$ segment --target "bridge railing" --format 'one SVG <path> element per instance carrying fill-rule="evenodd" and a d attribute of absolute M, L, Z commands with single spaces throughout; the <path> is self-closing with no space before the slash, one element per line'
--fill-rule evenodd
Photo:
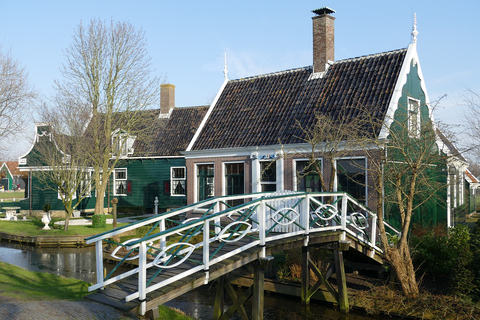
<path fill-rule="evenodd" d="M 200 271 L 205 272 L 205 283 L 209 278 L 209 270 L 211 266 L 251 248 L 258 247 L 263 248 L 259 254 L 265 256 L 265 246 L 268 242 L 301 235 L 308 241 L 308 236 L 313 233 L 331 231 L 341 231 L 343 241 L 348 233 L 375 251 L 382 251 L 377 241 L 377 216 L 346 193 L 304 193 L 287 191 L 272 193 L 262 193 L 214 198 L 181 208 L 85 239 L 87 243 L 96 243 L 97 283 L 88 288 L 92 291 L 138 273 L 138 291 L 126 297 L 127 302 L 136 299 L 145 300 L 146 294 Z M 104 245 L 117 246 L 110 254 L 119 262 L 108 275 L 104 276 L 103 255 Z M 177 267 L 183 271 L 160 282 L 153 281 L 161 274 Z M 135 268 L 124 272 L 118 272 L 118 266 L 133 260 L 139 265 Z M 120 244 L 118 236 L 131 237 Z M 201 259 L 193 259 L 192 253 L 200 253 Z M 134 231 L 142 235 L 131 236 Z M 178 218 L 188 216 L 185 220 Z"/>

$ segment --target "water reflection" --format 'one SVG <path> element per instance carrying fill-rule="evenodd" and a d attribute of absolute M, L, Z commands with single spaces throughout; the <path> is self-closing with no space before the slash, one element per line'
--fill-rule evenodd
<path fill-rule="evenodd" d="M 79 279 L 83 281 L 92 283 L 96 282 L 95 271 L 95 247 L 79 248 L 41 248 L 5 242 L 0 242 L 0 261 L 16 265 L 31 271 L 49 272 L 58 275 Z M 264 320 L 271 320 L 298 320 L 302 319 L 311 320 L 315 319 L 338 320 L 366 320 L 377 319 L 374 317 L 356 314 L 344 315 L 328 306 L 321 305 L 313 302 L 307 307 L 302 306 L 298 298 L 266 293 L 264 301 Z M 195 319 L 212 319 L 215 294 L 215 284 L 210 283 L 170 301 L 166 305 L 179 309 Z M 248 314 L 252 309 L 249 301 L 245 305 Z M 236 313 L 231 319 L 241 319 Z M 226 306 L 230 305 L 227 299 Z"/>
<path fill-rule="evenodd" d="M 83 281 L 93 283 L 95 280 L 95 252 L 93 247 L 81 248 L 39 248 L 12 243 L 4 242 L 0 242 L 0 261 L 6 262 L 23 268 L 32 271 L 46 272 L 62 276 L 79 279 Z"/>

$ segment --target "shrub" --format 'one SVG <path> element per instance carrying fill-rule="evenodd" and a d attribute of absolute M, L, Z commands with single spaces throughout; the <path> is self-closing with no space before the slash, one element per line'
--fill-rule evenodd
<path fill-rule="evenodd" d="M 106 226 L 106 216 L 104 215 L 93 215 L 92 218 L 92 228 L 105 228 Z"/>

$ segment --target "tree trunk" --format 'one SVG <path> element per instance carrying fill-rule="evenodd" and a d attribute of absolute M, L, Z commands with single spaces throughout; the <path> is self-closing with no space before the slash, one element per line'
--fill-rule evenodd
<path fill-rule="evenodd" d="M 95 206 L 95 210 L 94 214 L 104 214 L 104 197 L 106 189 L 105 184 L 101 184 L 99 189 L 97 185 L 97 196 Z"/>
<path fill-rule="evenodd" d="M 412 260 L 407 246 L 406 252 L 402 253 L 399 249 L 395 248 L 388 248 L 387 258 L 391 264 L 392 267 L 397 276 L 397 278 L 402 289 L 403 294 L 410 299 L 414 299 L 418 297 L 419 293 L 419 289 L 417 284 Z"/>

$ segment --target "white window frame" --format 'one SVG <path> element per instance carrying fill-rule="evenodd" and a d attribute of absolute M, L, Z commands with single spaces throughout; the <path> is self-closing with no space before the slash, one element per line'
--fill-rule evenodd
<path fill-rule="evenodd" d="M 410 137 L 413 138 L 420 138 L 421 126 L 421 101 L 417 99 L 410 97 L 408 97 L 408 132 Z M 413 121 L 415 117 L 416 121 Z"/>
<path fill-rule="evenodd" d="M 186 167 L 184 166 L 179 166 L 175 167 L 171 167 L 170 180 L 170 195 L 173 196 L 181 196 L 185 197 L 186 195 Z M 175 182 L 177 182 L 178 181 L 183 181 L 184 192 L 185 193 L 181 194 L 174 193 L 175 186 Z M 183 169 L 183 178 L 174 177 L 174 170 L 177 169 Z"/>
<path fill-rule="evenodd" d="M 115 168 L 113 174 L 114 172 L 113 187 L 113 192 L 114 196 L 127 196 L 127 186 L 128 176 L 128 172 L 127 168 Z M 124 181 L 125 183 L 125 193 L 123 194 L 117 193 L 117 181 Z M 117 171 L 124 171 L 125 173 L 125 178 L 119 179 L 117 179 Z"/>

